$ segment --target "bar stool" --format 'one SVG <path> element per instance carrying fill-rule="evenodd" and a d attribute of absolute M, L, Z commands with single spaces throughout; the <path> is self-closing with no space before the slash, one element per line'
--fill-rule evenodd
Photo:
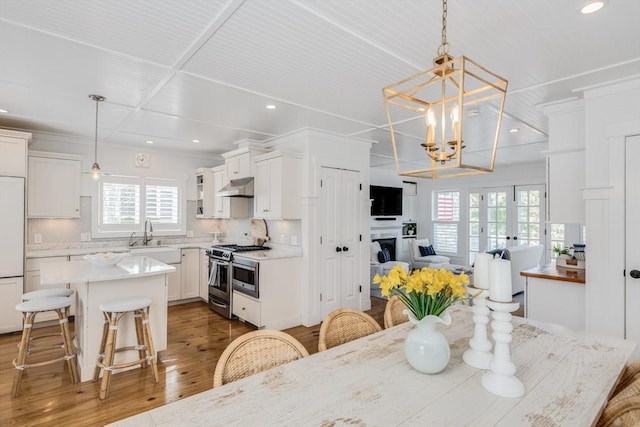
<path fill-rule="evenodd" d="M 29 292 L 22 295 L 21 298 L 24 301 L 40 298 L 49 297 L 69 297 L 74 294 L 74 290 L 67 288 L 48 288 L 50 289 L 45 289 L 34 291 Z"/>
<path fill-rule="evenodd" d="M 154 349 L 149 320 L 149 308 L 152 302 L 150 298 L 138 297 L 111 300 L 99 305 L 99 309 L 103 312 L 105 319 L 100 347 L 95 367 L 93 380 L 98 381 L 101 370 L 103 375 L 99 395 L 100 399 L 106 399 L 109 395 L 111 376 L 114 370 L 139 365 L 143 368 L 147 365 L 152 367 L 155 384 L 159 381 L 157 366 L 157 356 Z M 116 346 L 118 324 L 122 317 L 132 311 L 134 315 L 137 345 L 118 348 Z M 138 351 L 140 359 L 118 364 L 114 363 L 115 352 L 132 350 Z"/>
<path fill-rule="evenodd" d="M 12 362 L 16 370 L 14 377 L 12 392 L 12 397 L 18 397 L 23 372 L 28 367 L 42 366 L 54 363 L 61 360 L 65 360 L 69 370 L 72 382 L 77 384 L 79 377 L 78 372 L 76 355 L 73 348 L 71 336 L 68 323 L 68 316 L 69 308 L 74 301 L 71 297 L 55 296 L 32 299 L 25 301 L 16 305 L 16 310 L 23 314 L 23 330 L 17 358 Z M 34 321 L 37 314 L 48 311 L 55 311 L 58 316 L 63 343 L 52 345 L 48 347 L 37 348 L 30 346 L 33 339 L 54 335 L 50 334 L 35 337 L 31 337 Z M 60 348 L 64 349 L 64 355 L 60 357 L 32 364 L 27 364 L 27 359 L 30 354 L 39 351 L 49 350 L 56 348 Z"/>

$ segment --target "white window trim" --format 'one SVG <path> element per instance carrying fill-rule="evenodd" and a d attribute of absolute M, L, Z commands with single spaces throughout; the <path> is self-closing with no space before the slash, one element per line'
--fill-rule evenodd
<path fill-rule="evenodd" d="M 171 236 L 186 235 L 187 222 L 186 191 L 187 185 L 186 180 L 180 179 L 126 176 L 108 176 L 95 183 L 92 194 L 92 209 L 91 222 L 92 236 L 95 238 L 106 238 L 129 237 L 133 232 L 140 233 L 144 233 L 144 225 L 146 217 L 146 207 L 144 202 L 146 199 L 146 185 L 163 181 L 177 185 L 179 193 L 178 195 L 179 219 L 178 224 L 174 225 L 166 224 L 153 224 L 153 236 Z M 102 216 L 102 196 L 100 191 L 103 180 L 110 182 L 136 183 L 141 186 L 140 197 L 140 217 L 137 224 L 119 225 L 117 226 L 101 224 Z"/>

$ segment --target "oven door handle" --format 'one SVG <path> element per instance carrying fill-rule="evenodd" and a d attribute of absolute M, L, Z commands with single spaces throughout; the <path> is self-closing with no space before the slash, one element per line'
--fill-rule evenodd
<path fill-rule="evenodd" d="M 221 304 L 216 302 L 212 300 L 210 300 L 209 303 L 218 307 L 223 308 L 227 308 L 227 305 L 225 304 Z"/>
<path fill-rule="evenodd" d="M 218 266 L 218 262 L 214 260 L 211 260 L 210 264 L 210 268 L 208 282 L 208 286 L 215 286 L 215 283 L 217 274 Z"/>

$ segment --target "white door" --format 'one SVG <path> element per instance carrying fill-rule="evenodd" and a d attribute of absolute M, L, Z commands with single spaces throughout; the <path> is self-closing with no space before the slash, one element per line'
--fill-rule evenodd
<path fill-rule="evenodd" d="M 25 182 L 24 178 L 0 177 L 0 206 L 2 206 L 2 212 L 0 218 L 0 277 L 12 277 L 23 276 L 24 233 L 24 202 Z"/>
<path fill-rule="evenodd" d="M 321 254 L 322 258 L 321 271 L 321 314 L 323 318 L 332 311 L 339 308 L 360 308 L 360 289 L 358 267 L 358 257 L 360 240 L 358 232 L 357 222 L 360 215 L 359 209 L 360 203 L 360 185 L 358 172 L 328 168 L 321 168 Z"/>
<path fill-rule="evenodd" d="M 625 167 L 626 173 L 626 200 L 625 215 L 626 219 L 625 240 L 625 287 L 626 293 L 625 297 L 626 311 L 626 331 L 625 338 L 640 343 L 640 251 L 638 251 L 638 243 L 640 239 L 640 224 L 638 220 L 638 212 L 640 212 L 640 188 L 637 184 L 640 180 L 640 170 L 637 166 L 637 162 L 640 157 L 640 135 L 626 138 L 626 153 L 625 157 L 626 163 Z"/>
<path fill-rule="evenodd" d="M 484 219 L 481 233 L 484 237 L 485 247 L 480 247 L 480 251 L 522 245 L 529 245 L 544 244 L 545 203 L 544 192 L 544 185 L 525 185 L 519 186 L 500 187 L 483 189 Z"/>

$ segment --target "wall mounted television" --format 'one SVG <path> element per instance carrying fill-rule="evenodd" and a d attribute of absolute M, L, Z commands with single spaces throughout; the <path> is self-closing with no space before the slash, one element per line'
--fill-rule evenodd
<path fill-rule="evenodd" d="M 370 185 L 370 199 L 372 199 L 371 210 L 371 216 L 402 216 L 402 203 L 403 197 L 402 188 L 380 186 Z"/>

